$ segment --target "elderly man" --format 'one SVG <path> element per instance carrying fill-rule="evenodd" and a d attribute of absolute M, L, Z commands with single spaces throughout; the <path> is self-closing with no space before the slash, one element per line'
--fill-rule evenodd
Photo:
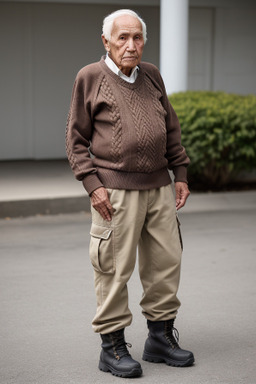
<path fill-rule="evenodd" d="M 132 315 L 128 306 L 127 283 L 134 269 L 137 245 L 139 253 L 139 272 L 143 290 L 143 296 L 140 304 L 149 329 L 149 334 L 144 347 L 143 360 L 175 366 L 188 366 L 194 363 L 193 353 L 179 348 L 176 331 L 173 325 L 180 303 L 177 297 L 182 247 L 176 211 L 184 205 L 189 194 L 186 176 L 186 170 L 189 160 L 181 143 L 178 119 L 168 100 L 163 82 L 158 69 L 152 64 L 141 62 L 144 45 L 146 41 L 146 27 L 144 21 L 132 10 L 119 10 L 104 18 L 102 40 L 107 53 L 100 61 L 82 68 L 76 77 L 67 124 L 66 141 L 68 158 L 77 179 L 81 180 L 91 199 L 92 213 L 90 256 L 94 271 L 97 311 L 92 323 L 94 331 L 101 334 L 102 346 L 99 364 L 101 370 L 122 377 L 135 377 L 143 374 L 140 363 L 132 359 L 127 349 L 123 330 L 132 323 Z M 173 171 L 175 178 L 176 203 L 172 191 L 168 169 Z"/>

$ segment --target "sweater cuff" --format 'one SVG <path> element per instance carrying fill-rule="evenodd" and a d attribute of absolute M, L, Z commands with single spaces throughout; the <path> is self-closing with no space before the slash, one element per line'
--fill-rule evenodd
<path fill-rule="evenodd" d="M 176 167 L 172 170 L 175 177 L 174 180 L 174 182 L 183 182 L 188 183 L 187 178 L 187 167 L 183 166 L 178 166 L 180 167 Z"/>
<path fill-rule="evenodd" d="M 82 181 L 83 185 L 85 189 L 88 193 L 89 195 L 95 190 L 101 187 L 103 187 L 103 185 L 99 179 L 96 173 L 94 173 L 86 176 Z"/>

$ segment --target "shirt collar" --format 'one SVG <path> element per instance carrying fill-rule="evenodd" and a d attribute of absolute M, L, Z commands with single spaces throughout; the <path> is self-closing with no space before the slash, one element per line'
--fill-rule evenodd
<path fill-rule="evenodd" d="M 130 83 L 134 83 L 137 77 L 139 69 L 138 65 L 134 68 L 133 69 L 130 76 L 129 77 L 124 74 L 123 73 L 117 66 L 114 62 L 109 56 L 107 52 L 105 60 L 106 65 L 113 71 L 113 72 L 124 80 Z"/>

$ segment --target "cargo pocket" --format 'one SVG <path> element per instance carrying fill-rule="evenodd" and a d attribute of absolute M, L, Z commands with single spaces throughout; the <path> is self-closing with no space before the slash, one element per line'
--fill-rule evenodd
<path fill-rule="evenodd" d="M 181 224 L 179 220 L 178 216 L 176 213 L 176 217 L 178 229 L 179 238 L 182 251 L 183 251 L 183 242 L 181 232 Z"/>
<path fill-rule="evenodd" d="M 90 247 L 90 257 L 93 268 L 97 271 L 101 273 L 108 274 L 112 274 L 115 272 L 114 257 L 114 246 L 112 237 L 112 233 L 113 229 L 111 228 L 100 226 L 93 223 L 91 227 L 90 236 L 91 234 Z"/>

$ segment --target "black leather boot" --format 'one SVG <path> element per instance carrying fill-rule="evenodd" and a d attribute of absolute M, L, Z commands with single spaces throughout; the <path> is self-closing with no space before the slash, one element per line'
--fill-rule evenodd
<path fill-rule="evenodd" d="M 148 320 L 147 322 L 149 330 L 149 334 L 147 339 L 145 345 L 143 356 L 143 360 L 150 362 L 159 363 L 164 362 L 168 365 L 179 367 L 184 367 L 192 365 L 194 362 L 194 356 L 192 352 L 184 350 L 179 347 L 178 340 L 179 337 L 177 329 L 173 327 L 174 319 L 173 320 L 163 321 L 159 321 L 153 322 Z"/>
<path fill-rule="evenodd" d="M 99 365 L 99 369 L 105 372 L 111 372 L 113 375 L 121 377 L 126 377 L 128 378 L 141 376 L 142 370 L 140 363 L 132 359 L 132 358 L 127 349 L 126 345 L 132 346 L 125 342 L 124 335 L 124 328 L 115 332 L 107 334 L 101 334 L 102 342 L 102 349 L 100 357 Z"/>

